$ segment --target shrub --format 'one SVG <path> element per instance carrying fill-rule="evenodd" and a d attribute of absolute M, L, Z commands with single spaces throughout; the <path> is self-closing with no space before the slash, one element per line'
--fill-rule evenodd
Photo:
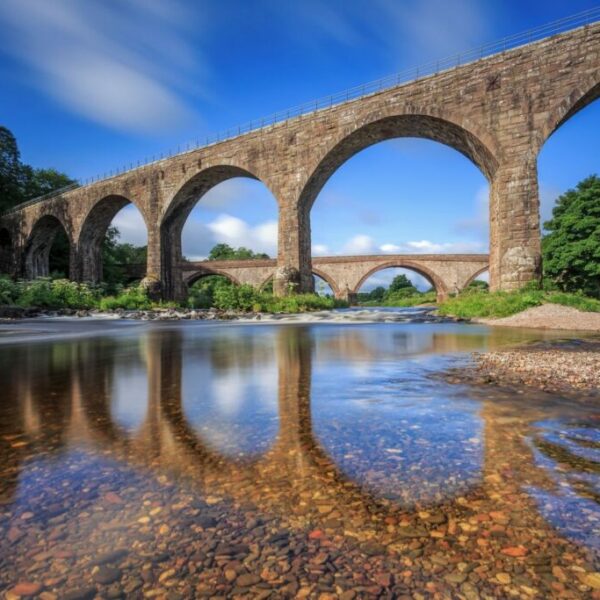
<path fill-rule="evenodd" d="M 52 280 L 47 278 L 41 278 L 30 282 L 19 282 L 17 285 L 19 293 L 15 303 L 21 306 L 28 307 L 60 309 L 64 308 L 81 309 L 89 309 L 97 305 L 99 293 L 86 284 L 82 284 L 63 279 Z"/>
<path fill-rule="evenodd" d="M 140 287 L 132 287 L 126 289 L 121 293 L 116 296 L 111 296 L 101 299 L 98 307 L 102 310 L 114 310 L 118 309 L 131 310 L 147 310 L 152 308 L 152 303 L 144 289 Z"/>
<path fill-rule="evenodd" d="M 19 293 L 19 289 L 17 285 L 13 280 L 8 277 L 1 276 L 0 279 L 0 305 L 7 305 L 16 303 Z"/>

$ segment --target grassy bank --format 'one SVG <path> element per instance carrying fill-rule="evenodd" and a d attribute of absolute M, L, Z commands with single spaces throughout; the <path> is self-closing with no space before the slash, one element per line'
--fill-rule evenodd
<path fill-rule="evenodd" d="M 385 307 L 411 307 L 426 304 L 435 304 L 437 297 L 435 290 L 430 292 L 418 293 L 402 297 L 403 296 L 392 296 L 379 301 L 376 300 L 359 302 L 360 306 Z"/>
<path fill-rule="evenodd" d="M 600 312 L 600 300 L 577 294 L 550 291 L 527 289 L 513 292 L 501 292 L 469 291 L 449 299 L 440 305 L 438 310 L 441 315 L 465 318 L 496 318 L 507 317 L 523 311 L 546 303 L 550 303 L 573 307 L 581 311 L 594 312 Z"/>
<path fill-rule="evenodd" d="M 135 286 L 119 290 L 117 294 L 108 295 L 103 287 L 76 283 L 68 280 L 43 278 L 32 281 L 16 281 L 0 276 L 0 305 L 9 305 L 30 308 L 54 310 L 64 309 L 133 310 L 149 310 L 155 308 L 191 308 L 189 304 L 180 305 L 176 303 L 152 302 L 143 288 Z M 280 298 L 268 293 L 259 291 L 248 285 L 232 286 L 217 289 L 211 304 L 218 309 L 245 312 L 294 313 L 345 307 L 346 303 L 327 297 L 322 297 L 315 294 L 303 294 Z"/>

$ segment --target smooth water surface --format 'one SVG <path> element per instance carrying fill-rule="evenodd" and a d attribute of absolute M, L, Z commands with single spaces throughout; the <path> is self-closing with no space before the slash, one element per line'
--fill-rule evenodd
<path fill-rule="evenodd" d="M 439 373 L 469 365 L 471 352 L 541 340 L 542 333 L 451 323 L 364 323 L 364 314 L 355 324 L 309 323 L 250 324 L 193 322 L 161 323 L 38 320 L 5 327 L 0 337 L 0 591 L 24 583 L 61 597 L 214 597 L 284 598 L 291 597 L 435 597 L 587 597 L 594 588 L 600 548 L 600 409 L 596 398 L 558 396 L 535 391 L 448 383 Z"/>

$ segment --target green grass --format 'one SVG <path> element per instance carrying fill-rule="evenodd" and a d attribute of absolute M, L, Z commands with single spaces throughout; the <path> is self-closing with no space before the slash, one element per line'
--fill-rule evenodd
<path fill-rule="evenodd" d="M 435 304 L 437 300 L 437 296 L 435 291 L 419 293 L 403 297 L 391 297 L 378 301 L 371 301 L 359 302 L 360 306 L 385 307 L 411 307 L 423 304 Z"/>
<path fill-rule="evenodd" d="M 496 292 L 468 291 L 449 299 L 439 306 L 438 310 L 440 315 L 454 316 L 462 318 L 498 318 L 510 316 L 532 307 L 539 306 L 545 303 L 553 303 L 572 307 L 586 312 L 600 312 L 600 300 L 577 294 L 529 289 L 512 292 Z"/>

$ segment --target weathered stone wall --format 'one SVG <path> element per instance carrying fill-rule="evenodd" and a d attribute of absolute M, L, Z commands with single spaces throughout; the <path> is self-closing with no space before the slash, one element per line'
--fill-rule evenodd
<path fill-rule="evenodd" d="M 536 166 L 538 153 L 546 139 L 560 124 L 600 95 L 600 23 L 581 28 L 409 83 L 148 165 L 27 207 L 1 219 L 14 241 L 13 272 L 32 276 L 44 272 L 45 250 L 59 223 L 64 228 L 72 244 L 71 277 L 83 280 L 97 280 L 101 273 L 99 244 L 111 219 L 127 201 L 139 207 L 148 228 L 148 252 L 147 275 L 159 282 L 166 298 L 184 294 L 184 272 L 176 267 L 181 259 L 181 229 L 195 202 L 210 188 L 231 177 L 245 176 L 260 179 L 276 197 L 279 211 L 278 254 L 274 288 L 284 294 L 291 280 L 299 290 L 311 290 L 313 268 L 311 259 L 310 210 L 320 190 L 334 170 L 355 153 L 376 142 L 401 135 L 433 139 L 457 149 L 478 166 L 490 182 L 490 276 L 492 289 L 513 289 L 540 275 L 539 203 Z M 51 227 L 35 227 L 46 216 L 54 217 Z"/>

